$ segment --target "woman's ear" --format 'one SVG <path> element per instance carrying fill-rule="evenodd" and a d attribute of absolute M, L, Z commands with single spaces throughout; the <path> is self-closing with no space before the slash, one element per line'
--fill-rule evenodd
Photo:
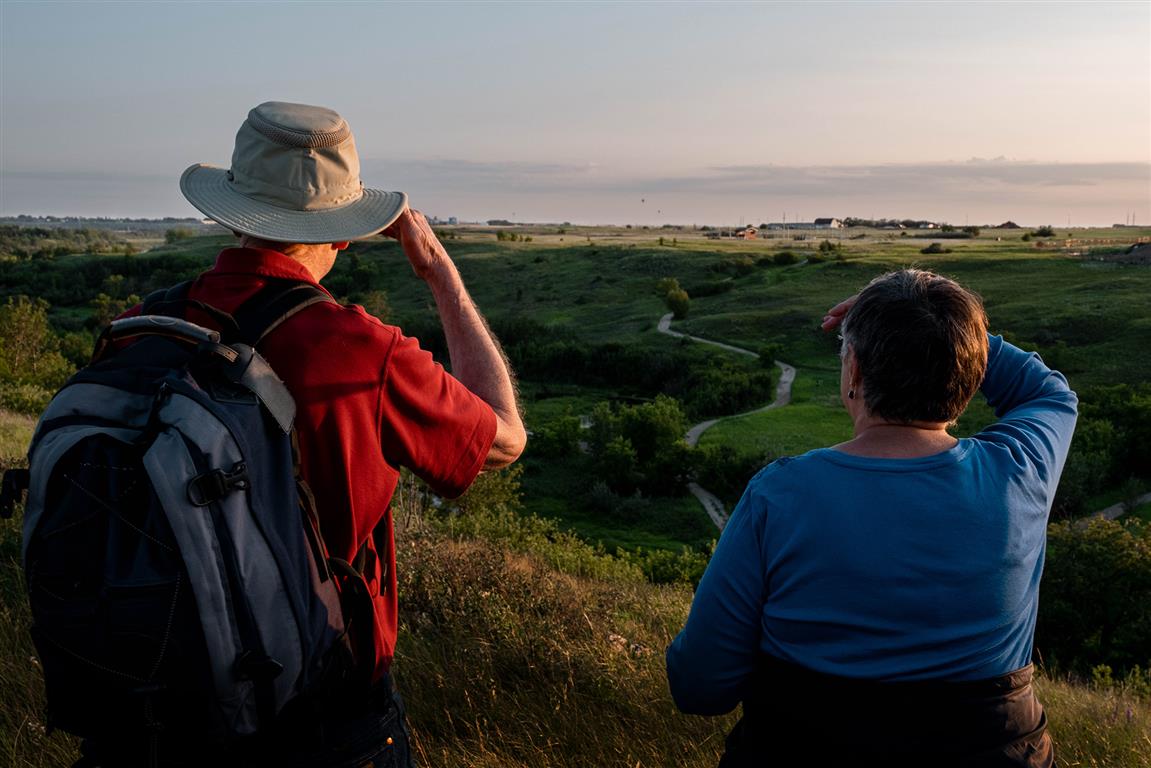
<path fill-rule="evenodd" d="M 847 370 L 847 375 L 849 384 L 852 389 L 857 390 L 860 388 L 861 380 L 861 376 L 857 359 L 854 353 L 854 349 L 851 345 L 847 345 L 845 349 L 845 354 L 843 363 Z"/>

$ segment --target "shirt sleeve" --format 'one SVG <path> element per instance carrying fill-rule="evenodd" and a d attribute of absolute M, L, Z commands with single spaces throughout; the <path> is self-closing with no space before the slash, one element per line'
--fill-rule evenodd
<path fill-rule="evenodd" d="M 669 685 L 677 707 L 689 714 L 716 715 L 730 711 L 745 697 L 759 658 L 763 608 L 766 597 L 766 577 L 762 546 L 764 509 L 754 490 L 762 475 L 752 481 L 727 523 L 694 597 L 686 624 L 667 649 L 666 662 Z"/>
<path fill-rule="evenodd" d="M 496 434 L 496 417 L 491 407 L 444 370 L 413 338 L 399 336 L 388 359 L 380 392 L 380 442 L 386 459 L 391 463 L 408 467 L 437 493 L 449 498 L 457 497 L 466 490 L 483 467 Z"/>
<path fill-rule="evenodd" d="M 999 421 L 981 432 L 979 438 L 1008 446 L 1018 462 L 1032 466 L 1040 479 L 1049 484 L 1052 498 L 1068 453 L 1077 418 L 1077 397 L 1062 374 L 1047 367 L 1037 354 L 1024 352 L 997 336 L 990 336 L 988 367 L 982 387 L 983 393 L 994 410 Z"/>

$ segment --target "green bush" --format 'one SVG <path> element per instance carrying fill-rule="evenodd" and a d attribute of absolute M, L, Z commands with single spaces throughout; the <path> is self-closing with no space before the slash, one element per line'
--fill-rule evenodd
<path fill-rule="evenodd" d="M 783 250 L 773 255 L 772 261 L 775 265 L 782 266 L 786 266 L 795 264 L 800 260 L 795 253 L 789 250 Z"/>
<path fill-rule="evenodd" d="M 50 328 L 47 317 L 48 303 L 40 299 L 30 299 L 25 296 L 9 297 L 0 310 L 0 385 L 5 387 L 5 399 L 10 409 L 25 413 L 38 413 L 47 402 L 42 393 L 57 390 L 75 369 L 60 352 L 60 342 Z"/>
<path fill-rule="evenodd" d="M 665 298 L 665 303 L 676 319 L 683 319 L 687 317 L 690 307 L 690 299 L 686 291 L 680 289 L 669 291 Z"/>
<path fill-rule="evenodd" d="M 841 243 L 834 243 L 826 239 L 819 244 L 818 250 L 821 255 L 828 256 L 833 256 L 841 261 L 844 257 L 844 251 Z"/>
<path fill-rule="evenodd" d="M 934 254 L 944 254 L 951 253 L 952 249 L 943 247 L 941 243 L 937 242 L 933 242 L 930 245 L 920 250 L 921 254 L 929 255 Z"/>
<path fill-rule="evenodd" d="M 622 551 L 616 554 L 623 561 L 637 566 L 652 584 L 672 584 L 679 583 L 696 585 L 701 578 L 710 558 L 710 552 L 702 552 L 684 546 L 680 551 L 638 549 L 633 551 Z"/>
<path fill-rule="evenodd" d="M 49 389 L 33 384 L 1 383 L 0 388 L 0 408 L 22 414 L 37 415 L 44 411 L 55 392 L 55 389 Z"/>
<path fill-rule="evenodd" d="M 165 235 L 165 243 L 172 244 L 195 237 L 195 232 L 189 228 L 181 227 L 177 227 L 166 230 Z"/>
<path fill-rule="evenodd" d="M 1087 675 L 1098 665 L 1106 665 L 1123 675 L 1136 667 L 1143 669 L 1151 668 L 1151 525 L 1137 520 L 1123 522 L 1092 518 L 1085 521 L 1064 521 L 1050 525 L 1036 634 L 1036 647 L 1047 665 Z"/>
<path fill-rule="evenodd" d="M 741 277 L 750 274 L 755 270 L 756 262 L 751 257 L 741 255 L 727 258 L 713 264 L 709 267 L 712 271 L 731 275 L 735 277 Z"/>

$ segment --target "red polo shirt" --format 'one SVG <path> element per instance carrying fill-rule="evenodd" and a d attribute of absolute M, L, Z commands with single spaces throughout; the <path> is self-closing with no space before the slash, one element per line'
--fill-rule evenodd
<path fill-rule="evenodd" d="M 455 497 L 465 491 L 481 470 L 496 433 L 496 416 L 490 407 L 449 374 L 417 342 L 365 312 L 362 307 L 319 302 L 288 319 L 262 342 L 259 349 L 294 396 L 303 475 L 316 499 L 323 535 L 332 555 L 350 560 L 365 541 L 368 554 L 365 577 L 376 606 L 377 677 L 386 672 L 393 658 L 398 625 L 393 526 L 389 505 L 403 465 L 445 497 Z M 214 268 L 198 277 L 188 296 L 230 313 L 262 287 L 267 276 L 316 283 L 306 268 L 283 254 L 271 250 L 234 248 L 221 251 Z M 188 320 L 215 327 L 208 316 L 189 309 Z"/>

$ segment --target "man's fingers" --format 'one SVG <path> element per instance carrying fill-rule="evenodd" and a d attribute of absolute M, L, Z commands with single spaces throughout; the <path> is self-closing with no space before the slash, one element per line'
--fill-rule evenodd
<path fill-rule="evenodd" d="M 387 227 L 382 230 L 380 234 L 386 237 L 396 239 L 400 239 L 401 228 L 405 225 L 406 221 L 410 218 L 411 210 L 405 205 L 396 219 Z"/>

